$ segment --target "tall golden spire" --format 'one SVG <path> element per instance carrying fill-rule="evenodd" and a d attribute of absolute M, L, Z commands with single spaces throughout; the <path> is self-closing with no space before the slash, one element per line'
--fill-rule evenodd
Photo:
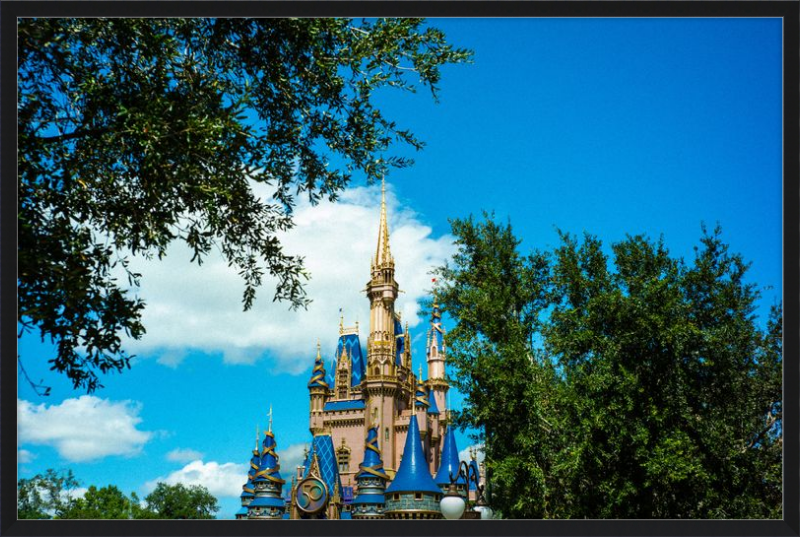
<path fill-rule="evenodd" d="M 392 262 L 392 258 L 389 243 L 389 232 L 387 220 L 386 202 L 385 197 L 386 190 L 384 177 L 382 177 L 382 187 L 381 208 L 381 212 L 379 228 L 377 249 L 376 253 L 375 262 L 377 266 Z"/>

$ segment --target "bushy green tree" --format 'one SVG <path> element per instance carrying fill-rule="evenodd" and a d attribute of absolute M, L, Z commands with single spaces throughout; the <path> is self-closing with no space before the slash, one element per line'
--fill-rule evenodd
<path fill-rule="evenodd" d="M 126 270 L 130 284 L 141 276 L 128 270 L 127 252 L 162 257 L 175 239 L 187 243 L 198 263 L 216 246 L 244 280 L 243 306 L 249 309 L 266 274 L 278 281 L 273 300 L 287 300 L 293 308 L 307 305 L 302 258 L 284 253 L 277 234 L 290 228 L 297 195 L 334 200 L 357 172 L 374 181 L 390 166 L 406 166 L 410 161 L 388 153 L 398 142 L 419 149 L 423 144 L 373 105 L 373 92 L 385 87 L 415 92 L 415 83 L 437 95 L 441 65 L 466 61 L 471 53 L 449 46 L 442 32 L 417 19 L 380 19 L 374 22 L 343 19 L 66 19 L 20 19 L 18 23 L 18 238 L 18 289 L 20 333 L 35 330 L 58 346 L 51 367 L 90 392 L 100 386 L 98 374 L 128 368 L 129 358 L 120 344 L 120 334 L 140 338 L 145 329 L 141 322 L 142 303 L 111 277 L 115 267 Z M 252 185 L 264 185 L 274 193 L 268 200 L 256 196 Z"/>
<path fill-rule="evenodd" d="M 134 517 L 134 504 L 132 499 L 126 496 L 115 486 L 111 485 L 98 488 L 92 484 L 82 498 L 77 498 L 69 509 L 64 512 L 60 518 L 71 519 L 129 519 Z"/>
<path fill-rule="evenodd" d="M 136 518 L 181 519 L 215 519 L 215 514 L 220 508 L 216 499 L 204 486 L 198 485 L 186 486 L 182 484 L 169 485 L 160 481 L 153 491 L 144 498 L 145 505 L 136 512 Z"/>
<path fill-rule="evenodd" d="M 459 417 L 460 423 L 485 430 L 487 467 L 494 485 L 493 503 L 509 517 L 596 518 L 776 518 L 781 516 L 781 310 L 775 306 L 764 330 L 753 315 L 759 294 L 754 284 L 746 282 L 747 263 L 722 242 L 720 229 L 703 233 L 693 264 L 671 256 L 663 242 L 633 235 L 611 247 L 612 260 L 603 250 L 601 240 L 587 234 L 582 241 L 563 233 L 560 246 L 548 255 L 533 253 L 527 265 L 516 251 L 518 242 L 508 225 L 500 236 L 491 216 L 485 222 L 453 221 L 459 249 L 451 264 L 441 269 L 440 301 L 457 324 L 447 337 L 457 384 L 467 394 L 469 410 Z M 525 273 L 535 266 L 539 275 L 534 291 L 525 283 Z M 519 311 L 538 312 L 520 325 Z M 508 301 L 509 296 L 521 296 L 521 302 Z"/>

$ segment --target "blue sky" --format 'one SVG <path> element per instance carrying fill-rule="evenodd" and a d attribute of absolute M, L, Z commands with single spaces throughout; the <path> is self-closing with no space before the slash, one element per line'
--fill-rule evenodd
<path fill-rule="evenodd" d="M 399 284 L 406 291 L 399 304 L 414 337 L 415 371 L 424 358 L 422 345 L 427 322 L 416 316 L 430 286 L 428 270 L 453 252 L 447 219 L 493 210 L 501 220 L 509 218 L 525 249 L 557 246 L 557 228 L 574 233 L 593 232 L 608 245 L 636 232 L 663 237 L 672 254 L 692 261 L 703 223 L 723 225 L 723 239 L 752 263 L 749 279 L 766 289 L 758 311 L 763 320 L 770 305 L 781 297 L 781 20 L 772 19 L 433 19 L 429 23 L 443 29 L 452 43 L 475 50 L 475 64 L 444 68 L 440 104 L 434 104 L 426 90 L 417 94 L 382 92 L 378 100 L 387 115 L 428 143 L 413 168 L 392 173 L 389 179 L 390 228 Z M 145 339 L 129 346 L 139 357 L 128 372 L 104 378 L 106 387 L 89 399 L 49 372 L 45 361 L 52 349 L 34 337 L 20 340 L 20 353 L 31 377 L 53 387 L 51 397 L 38 398 L 26 383 L 19 382 L 20 478 L 51 468 L 71 468 L 86 486 L 112 484 L 143 495 L 157 479 L 202 481 L 220 498 L 222 519 L 236 511 L 256 424 L 266 425 L 268 406 L 274 405 L 274 430 L 285 467 L 300 456 L 309 439 L 307 383 L 319 338 L 327 359 L 333 354 L 341 306 L 348 326 L 359 320 L 365 335 L 368 306 L 363 290 L 377 233 L 378 188 L 355 183 L 336 205 L 299 206 L 296 231 L 284 238 L 289 249 L 307 255 L 313 279 L 308 291 L 315 302 L 308 312 L 294 313 L 271 303 L 271 290 L 265 286 L 253 311 L 241 313 L 241 280 L 213 259 L 198 269 L 186 251 L 175 247 L 161 264 L 133 260 L 144 274 L 140 295 L 148 302 Z M 459 448 L 466 449 L 470 439 L 459 434 Z"/>

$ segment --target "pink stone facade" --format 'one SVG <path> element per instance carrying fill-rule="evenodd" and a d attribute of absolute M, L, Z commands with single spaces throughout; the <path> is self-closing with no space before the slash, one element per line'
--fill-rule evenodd
<path fill-rule="evenodd" d="M 310 429 L 313 434 L 324 432 L 331 434 L 336 451 L 342 485 L 346 487 L 356 487 L 354 478 L 364 457 L 364 444 L 368 427 L 380 426 L 379 443 L 385 471 L 393 478 L 399 466 L 411 414 L 416 412 L 425 451 L 431 473 L 435 475 L 438 468 L 447 414 L 446 395 L 449 388 L 445 378 L 446 351 L 437 306 L 431 319 L 426 348 L 427 379 L 422 381 L 422 371 L 417 375 L 411 370 L 412 358 L 409 344 L 398 354 L 398 337 L 410 343 L 407 324 L 403 335 L 395 333 L 400 319 L 393 309 L 400 288 L 394 278 L 394 261 L 391 255 L 384 194 L 382 203 L 377 250 L 371 264 L 371 277 L 365 289 L 370 304 L 370 325 L 366 340 L 365 375 L 357 386 L 351 386 L 352 361 L 345 351 L 337 358 L 334 380 L 327 388 L 318 387 L 310 388 Z M 439 413 L 428 413 L 428 406 L 415 405 L 418 389 L 434 398 Z M 325 404 L 350 401 L 350 406 L 364 406 L 356 409 L 325 410 Z M 340 325 L 340 336 L 358 333 L 358 327 L 346 328 Z"/>

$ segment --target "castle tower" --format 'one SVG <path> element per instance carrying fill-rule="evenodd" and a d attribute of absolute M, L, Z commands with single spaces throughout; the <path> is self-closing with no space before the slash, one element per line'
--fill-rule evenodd
<path fill-rule="evenodd" d="M 276 444 L 272 430 L 271 409 L 269 430 L 265 432 L 265 437 L 263 442 L 258 466 L 253 475 L 254 496 L 247 507 L 249 519 L 282 519 L 286 506 L 281 496 L 282 487 L 285 483 L 280 474 L 279 458 L 276 452 Z"/>
<path fill-rule="evenodd" d="M 428 367 L 428 385 L 431 391 L 430 395 L 431 400 L 435 400 L 435 404 L 436 408 L 446 408 L 446 397 L 449 386 L 446 379 L 446 348 L 444 338 L 445 332 L 442 326 L 440 309 L 435 296 L 434 295 L 430 323 L 430 327 L 428 331 L 426 347 L 426 356 Z"/>
<path fill-rule="evenodd" d="M 384 492 L 388 475 L 384 472 L 378 441 L 378 426 L 369 429 L 365 442 L 365 450 L 363 462 L 359 466 L 361 471 L 355 476 L 358 483 L 358 493 L 353 502 L 352 518 L 357 519 L 369 519 L 384 518 L 384 511 L 385 503 Z"/>
<path fill-rule="evenodd" d="M 324 406 L 329 393 L 329 386 L 326 377 L 326 373 L 321 355 L 321 350 L 319 342 L 317 345 L 317 354 L 308 387 L 310 394 L 310 429 L 312 433 L 317 432 L 321 432 L 323 428 L 323 420 Z"/>
<path fill-rule="evenodd" d="M 437 473 L 434 480 L 444 493 L 450 486 L 450 474 L 456 479 L 456 489 L 462 496 L 466 497 L 467 491 L 467 485 L 466 481 L 463 477 L 458 475 L 460 463 L 458 453 L 453 427 L 448 424 L 442 449 L 441 462 Z"/>
<path fill-rule="evenodd" d="M 371 264 L 371 278 L 366 287 L 366 291 L 370 302 L 370 328 L 367 344 L 367 358 L 366 373 L 363 384 L 363 393 L 372 424 L 378 424 L 382 431 L 378 434 L 382 442 L 384 459 L 392 472 L 396 458 L 394 438 L 394 420 L 402 406 L 398 407 L 398 401 L 403 383 L 407 379 L 398 377 L 398 342 L 396 338 L 399 325 L 394 308 L 399 291 L 398 285 L 394 278 L 395 267 L 390 248 L 385 195 L 385 180 L 382 185 L 381 210 L 376 253 Z"/>

